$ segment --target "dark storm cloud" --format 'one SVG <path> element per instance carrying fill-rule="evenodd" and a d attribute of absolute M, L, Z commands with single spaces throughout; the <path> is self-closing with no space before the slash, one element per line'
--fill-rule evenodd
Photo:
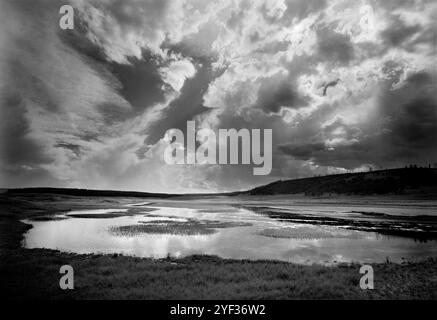
<path fill-rule="evenodd" d="M 402 64 L 396 61 L 391 60 L 387 60 L 383 65 L 381 70 L 384 75 L 388 79 L 393 83 L 398 83 L 403 75 L 404 72 Z"/>
<path fill-rule="evenodd" d="M 430 96 L 423 97 L 418 97 L 403 105 L 403 109 L 396 118 L 392 129 L 395 134 L 394 137 L 395 141 L 401 146 L 407 146 L 416 149 L 427 148 L 430 146 L 437 146 L 437 106 L 435 98 Z"/>
<path fill-rule="evenodd" d="M 342 64 L 348 64 L 354 57 L 354 48 L 350 40 L 349 36 L 335 32 L 332 29 L 324 28 L 317 31 L 318 47 L 318 53 L 322 60 Z"/>
<path fill-rule="evenodd" d="M 330 135 L 335 134 L 335 132 L 339 129 L 341 130 L 341 134 L 344 139 L 349 140 L 356 138 L 360 135 L 361 131 L 357 128 L 352 126 L 347 125 L 343 119 L 342 118 L 338 118 L 330 124 L 326 125 L 323 129 L 322 134 L 329 136 Z"/>
<path fill-rule="evenodd" d="M 322 150 L 321 146 L 316 143 L 310 144 L 297 145 L 292 148 L 286 146 L 282 147 L 282 150 L 300 160 L 311 160 L 316 164 L 322 166 L 352 169 L 359 167 L 364 164 L 377 164 L 388 163 L 381 161 L 380 149 L 378 143 L 374 138 L 370 138 L 356 144 L 339 146 L 334 149 L 324 148 Z M 305 156 L 302 154 L 296 154 L 296 150 L 308 150 L 308 152 Z"/>
<path fill-rule="evenodd" d="M 294 83 L 289 77 L 284 77 L 280 75 L 277 75 L 263 80 L 259 89 L 257 101 L 255 107 L 263 109 L 267 113 L 271 112 L 276 113 L 280 111 L 281 107 L 298 108 L 308 105 L 309 98 L 298 92 Z"/>
<path fill-rule="evenodd" d="M 0 155 L 1 162 L 17 168 L 22 165 L 37 165 L 50 162 L 50 159 L 44 154 L 42 146 L 38 144 L 32 136 L 29 121 L 26 117 L 26 102 L 19 93 L 12 89 L 0 91 L 0 109 L 1 113 L 0 122 L 0 146 L 1 150 Z"/>
<path fill-rule="evenodd" d="M 437 153 L 435 146 L 437 146 L 437 99 L 435 92 L 436 76 L 426 72 L 421 72 L 412 75 L 408 78 L 405 85 L 396 90 L 387 91 L 383 97 L 381 103 L 381 115 L 390 118 L 389 129 L 391 133 L 391 141 L 395 147 L 402 148 L 410 148 L 412 152 L 417 152 L 419 157 L 419 152 L 430 149 L 434 155 Z M 428 155 L 421 153 L 422 157 L 426 157 Z"/>
<path fill-rule="evenodd" d="M 391 46 L 397 46 L 401 45 L 422 29 L 418 24 L 412 25 L 406 25 L 404 21 L 402 20 L 400 16 L 394 16 L 388 28 L 384 30 L 381 34 L 382 37 L 387 44 Z"/>
<path fill-rule="evenodd" d="M 312 161 L 316 164 L 326 166 L 345 168 L 353 168 L 359 166 L 363 162 L 363 157 L 360 153 L 365 152 L 368 146 L 366 141 L 366 145 L 354 143 L 350 143 L 353 139 L 357 139 L 361 134 L 361 130 L 356 127 L 347 125 L 341 118 L 337 118 L 336 120 L 320 129 L 315 127 L 319 122 L 313 119 L 314 125 L 311 135 L 309 130 L 306 135 L 302 135 L 299 139 L 295 136 L 295 140 L 300 140 L 300 142 L 284 143 L 278 146 L 279 150 L 297 160 Z M 330 146 L 328 140 L 333 138 L 341 138 L 343 143 L 334 147 Z M 302 139 L 312 137 L 307 142 Z M 305 124 L 306 127 L 311 127 L 311 124 Z"/>
<path fill-rule="evenodd" d="M 79 145 L 70 143 L 59 143 L 54 146 L 67 149 L 73 152 L 76 156 L 80 156 L 81 152 L 81 147 Z"/>
<path fill-rule="evenodd" d="M 325 150 L 326 148 L 324 144 L 325 143 L 317 142 L 316 143 L 300 144 L 283 144 L 278 146 L 279 150 L 286 154 L 291 155 L 293 158 L 301 160 L 308 160 L 310 159 L 319 152 Z"/>
<path fill-rule="evenodd" d="M 437 99 L 435 95 L 435 75 L 425 72 L 420 72 L 410 76 L 404 85 L 394 90 L 388 85 L 381 97 L 378 109 L 374 117 L 374 124 L 381 120 L 383 124 L 379 127 L 372 126 L 372 122 L 360 128 L 349 126 L 341 121 L 336 121 L 325 127 L 322 132 L 315 135 L 307 142 L 282 144 L 279 149 L 284 153 L 300 160 L 311 160 L 320 165 L 353 168 L 363 164 L 373 164 L 377 166 L 401 166 L 413 162 L 422 164 L 433 163 L 437 160 Z M 335 133 L 338 128 L 342 129 L 342 137 L 347 141 L 355 140 L 349 143 L 339 144 L 329 148 L 326 139 L 335 137 Z"/>
<path fill-rule="evenodd" d="M 186 130 L 186 122 L 193 119 L 195 116 L 210 110 L 203 105 L 203 97 L 209 85 L 222 71 L 213 71 L 211 65 L 211 61 L 200 59 L 194 62 L 201 64 L 196 73 L 192 78 L 186 79 L 182 88 L 180 94 L 177 98 L 170 102 L 169 106 L 165 109 L 161 118 L 147 130 L 151 134 L 147 139 L 147 144 L 153 144 L 163 137 L 166 131 L 173 128 L 179 129 L 185 132 Z"/>
<path fill-rule="evenodd" d="M 87 58 L 92 60 L 96 62 L 105 63 L 108 58 L 105 53 L 103 49 L 98 45 L 89 39 L 87 35 L 89 29 L 88 25 L 81 12 L 76 11 L 76 13 L 74 16 L 74 24 L 75 26 L 73 30 L 68 30 L 68 32 L 64 32 L 64 30 L 59 29 L 57 33 L 58 37 L 62 41 L 68 46 L 74 49 L 82 55 Z"/>
<path fill-rule="evenodd" d="M 425 87 L 425 89 L 429 88 L 430 90 L 433 87 L 429 87 L 435 84 L 435 80 L 431 74 L 427 72 L 420 72 L 410 75 L 407 80 L 407 87 L 415 86 L 416 87 Z"/>
<path fill-rule="evenodd" d="M 35 136 L 29 111 L 32 105 L 38 104 L 46 112 L 55 113 L 59 112 L 59 101 L 52 89 L 52 84 L 35 72 L 32 66 L 28 62 L 27 57 L 31 56 L 37 60 L 41 50 L 41 46 L 50 41 L 50 35 L 39 29 L 40 23 L 35 23 L 28 17 L 46 17 L 44 23 L 57 16 L 59 8 L 56 1 L 23 1 L 17 0 L 0 3 L 0 10 L 4 14 L 0 19 L 0 65 L 1 69 L 0 86 L 0 182 L 1 186 L 13 187 L 37 185 L 59 185 L 59 181 L 51 176 L 46 169 L 42 169 L 38 166 L 50 164 L 52 160 L 46 153 L 45 145 Z M 49 15 L 44 11 L 54 9 L 53 14 Z M 26 33 L 28 29 L 32 29 L 32 33 Z"/>
<path fill-rule="evenodd" d="M 90 60 L 89 66 L 93 68 L 100 74 L 105 75 L 106 79 L 111 79 L 113 86 L 130 104 L 133 108 L 131 110 L 121 109 L 117 105 L 106 103 L 98 106 L 98 110 L 102 113 L 104 120 L 108 123 L 112 123 L 125 120 L 141 113 L 146 109 L 165 100 L 165 84 L 159 72 L 159 67 L 163 60 L 144 48 L 141 58 L 131 57 L 127 57 L 127 63 L 107 62 L 108 58 L 102 48 L 90 40 L 86 35 L 88 31 L 86 22 L 78 14 L 77 23 L 77 27 L 71 32 L 65 32 L 59 33 L 61 39 L 80 54 Z"/>
<path fill-rule="evenodd" d="M 430 3 L 434 0 L 426 0 L 418 1 L 422 3 L 418 3 L 417 1 L 405 0 L 374 0 L 381 8 L 385 8 L 386 9 L 390 12 L 400 8 L 407 8 L 405 9 L 413 8 L 416 6 L 420 6 L 425 3 Z"/>
<path fill-rule="evenodd" d="M 323 85 L 323 96 L 326 96 L 328 88 L 331 87 L 335 87 L 338 83 L 340 80 L 341 79 L 337 79 L 332 81 L 331 81 Z"/>
<path fill-rule="evenodd" d="M 127 58 L 133 56 L 141 59 L 141 49 L 148 48 L 156 52 L 160 52 L 160 47 L 163 42 L 171 32 L 177 32 L 177 30 L 171 30 L 173 20 L 173 15 L 178 4 L 172 1 L 164 0 L 150 0 L 146 1 L 138 0 L 115 0 L 107 1 L 94 0 L 78 3 L 79 10 L 87 22 L 87 35 L 91 40 L 102 48 L 109 60 L 121 63 L 128 63 Z"/>
<path fill-rule="evenodd" d="M 120 93 L 133 107 L 135 115 L 143 111 L 147 108 L 157 103 L 163 102 L 165 99 L 165 89 L 166 85 L 162 79 L 158 69 L 160 63 L 159 58 L 155 56 L 148 51 L 144 50 L 141 60 L 131 56 L 128 60 L 130 64 L 124 64 L 112 63 L 109 67 L 115 77 L 120 81 L 121 85 Z"/>
<path fill-rule="evenodd" d="M 386 29 L 381 31 L 380 35 L 386 44 L 386 48 L 395 47 L 402 48 L 410 52 L 420 52 L 424 53 L 427 51 L 426 46 L 432 49 L 429 54 L 435 55 L 435 40 L 437 28 L 436 28 L 435 24 L 420 24 L 423 22 L 408 23 L 399 15 L 391 15 Z"/>

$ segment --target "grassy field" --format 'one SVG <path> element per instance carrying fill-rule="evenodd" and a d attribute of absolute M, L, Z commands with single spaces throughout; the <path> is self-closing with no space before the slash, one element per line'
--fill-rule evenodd
<path fill-rule="evenodd" d="M 331 267 L 318 265 L 306 266 L 274 261 L 251 261 L 229 260 L 208 256 L 193 256 L 181 259 L 164 259 L 156 260 L 114 255 L 80 255 L 40 249 L 22 249 L 21 244 L 23 233 L 30 227 L 18 220 L 43 213 L 51 214 L 60 209 L 55 204 L 49 207 L 57 209 L 50 213 L 46 204 L 42 206 L 24 201 L 12 202 L 3 199 L 1 204 L 0 219 L 0 292 L 3 297 L 9 299 L 261 299 L 437 299 L 437 259 L 431 259 L 420 262 L 397 264 L 391 263 L 373 264 L 375 276 L 375 290 L 361 290 L 359 286 L 359 265 L 340 265 Z M 66 263 L 74 267 L 75 274 L 75 290 L 64 291 L 59 288 L 59 268 Z"/>

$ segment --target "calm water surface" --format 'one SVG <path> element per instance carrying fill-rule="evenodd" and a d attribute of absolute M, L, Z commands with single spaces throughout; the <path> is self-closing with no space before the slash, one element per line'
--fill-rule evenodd
<path fill-rule="evenodd" d="M 194 254 L 203 254 L 216 255 L 223 258 L 246 259 L 271 259 L 302 263 L 322 263 L 326 264 L 338 262 L 381 262 L 387 260 L 400 262 L 404 257 L 409 260 L 437 255 L 437 241 L 420 242 L 407 238 L 385 236 L 372 232 L 361 232 L 338 227 L 308 225 L 276 220 L 249 210 L 229 207 L 224 210 L 208 209 L 179 208 L 171 207 L 153 207 L 157 210 L 151 212 L 148 203 L 128 204 L 125 209 L 105 209 L 73 211 L 57 216 L 62 220 L 40 221 L 24 220 L 33 226 L 25 235 L 24 246 L 28 248 L 47 248 L 78 253 L 119 253 L 144 257 L 162 258 L 167 256 L 182 257 Z M 215 229 L 216 233 L 189 235 L 185 234 L 145 233 L 126 235 L 115 234 L 109 231 L 114 227 L 156 222 L 161 225 L 168 223 L 186 223 L 190 221 L 214 221 L 246 223 L 251 224 L 246 226 L 232 226 Z M 103 215 L 117 213 L 126 213 L 131 208 L 136 208 L 135 215 L 105 218 L 81 218 L 81 214 Z M 332 209 L 325 212 L 319 208 L 299 208 L 309 213 L 332 215 Z"/>

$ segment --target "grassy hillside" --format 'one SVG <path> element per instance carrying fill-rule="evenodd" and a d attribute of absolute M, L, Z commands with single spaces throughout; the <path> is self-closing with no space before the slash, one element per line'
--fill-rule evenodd
<path fill-rule="evenodd" d="M 9 195 L 20 194 L 54 194 L 74 196 L 101 197 L 125 197 L 158 198 L 181 197 L 179 196 L 198 198 L 209 196 L 256 195 L 297 194 L 303 194 L 313 196 L 332 194 L 370 195 L 373 194 L 419 194 L 433 196 L 437 196 L 437 169 L 429 168 L 402 168 L 367 172 L 342 174 L 307 178 L 290 180 L 281 180 L 243 192 L 191 194 L 170 194 L 129 191 L 100 190 L 58 188 L 24 188 L 3 190 Z"/>
<path fill-rule="evenodd" d="M 267 185 L 255 188 L 246 193 L 253 195 L 295 194 L 304 194 L 314 196 L 326 194 L 364 194 L 362 195 L 377 194 L 437 194 L 437 169 L 427 168 L 406 168 L 404 169 L 395 169 L 358 173 L 332 175 L 275 182 Z"/>

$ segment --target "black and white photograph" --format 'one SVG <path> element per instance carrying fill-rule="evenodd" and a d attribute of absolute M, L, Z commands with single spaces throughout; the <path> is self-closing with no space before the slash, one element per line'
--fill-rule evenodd
<path fill-rule="evenodd" d="M 268 301 L 313 300 L 436 300 L 437 292 L 437 0 L 0 0 L 0 296 L 4 300 L 125 300 L 170 301 L 157 311 L 171 319 L 227 318 L 276 318 Z"/>

